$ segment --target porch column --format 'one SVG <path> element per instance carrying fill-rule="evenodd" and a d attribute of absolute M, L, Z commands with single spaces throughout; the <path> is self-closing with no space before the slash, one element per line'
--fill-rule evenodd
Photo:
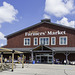
<path fill-rule="evenodd" d="M 67 52 L 65 53 L 66 57 L 66 64 L 69 64 L 68 59 L 69 52 L 68 54 Z"/>
<path fill-rule="evenodd" d="M 54 64 L 54 52 L 52 52 L 52 64 Z"/>
<path fill-rule="evenodd" d="M 31 53 L 31 58 L 33 63 L 33 50 Z"/>

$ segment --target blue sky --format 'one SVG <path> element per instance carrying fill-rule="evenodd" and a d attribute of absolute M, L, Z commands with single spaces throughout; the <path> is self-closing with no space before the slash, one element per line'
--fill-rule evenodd
<path fill-rule="evenodd" d="M 12 33 L 22 29 L 28 27 L 37 23 L 41 21 L 39 20 L 46 18 L 50 18 L 51 20 L 51 22 L 60 24 L 72 27 L 75 27 L 75 1 L 73 0 L 0 0 L 0 46 L 8 44 L 6 42 L 7 40 L 3 37 L 5 36 Z"/>

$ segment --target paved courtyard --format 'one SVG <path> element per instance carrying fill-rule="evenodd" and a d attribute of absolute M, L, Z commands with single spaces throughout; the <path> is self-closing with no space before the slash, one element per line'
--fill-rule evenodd
<path fill-rule="evenodd" d="M 15 67 L 14 72 L 11 72 L 11 70 L 0 72 L 0 75 L 75 75 L 75 65 L 60 65 L 46 64 L 25 64 L 23 69 L 21 64 L 16 64 L 16 69 Z"/>

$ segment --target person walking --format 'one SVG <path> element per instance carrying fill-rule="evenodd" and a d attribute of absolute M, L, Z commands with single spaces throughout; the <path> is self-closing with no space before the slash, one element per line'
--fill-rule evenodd
<path fill-rule="evenodd" d="M 7 62 L 7 58 L 5 58 L 4 60 L 5 64 Z"/>

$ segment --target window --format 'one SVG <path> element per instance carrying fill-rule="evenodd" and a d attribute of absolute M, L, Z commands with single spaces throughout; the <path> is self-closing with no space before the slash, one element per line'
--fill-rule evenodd
<path fill-rule="evenodd" d="M 56 37 L 51 37 L 51 45 L 56 45 Z"/>
<path fill-rule="evenodd" d="M 38 38 L 34 38 L 34 45 L 38 45 Z"/>
<path fill-rule="evenodd" d="M 67 45 L 67 36 L 61 36 L 63 37 L 59 37 L 59 45 Z"/>
<path fill-rule="evenodd" d="M 24 44 L 25 46 L 29 46 L 30 44 L 30 38 L 24 38 Z"/>
<path fill-rule="evenodd" d="M 44 45 L 49 45 L 49 37 L 40 37 L 39 40 L 39 44 Z"/>

